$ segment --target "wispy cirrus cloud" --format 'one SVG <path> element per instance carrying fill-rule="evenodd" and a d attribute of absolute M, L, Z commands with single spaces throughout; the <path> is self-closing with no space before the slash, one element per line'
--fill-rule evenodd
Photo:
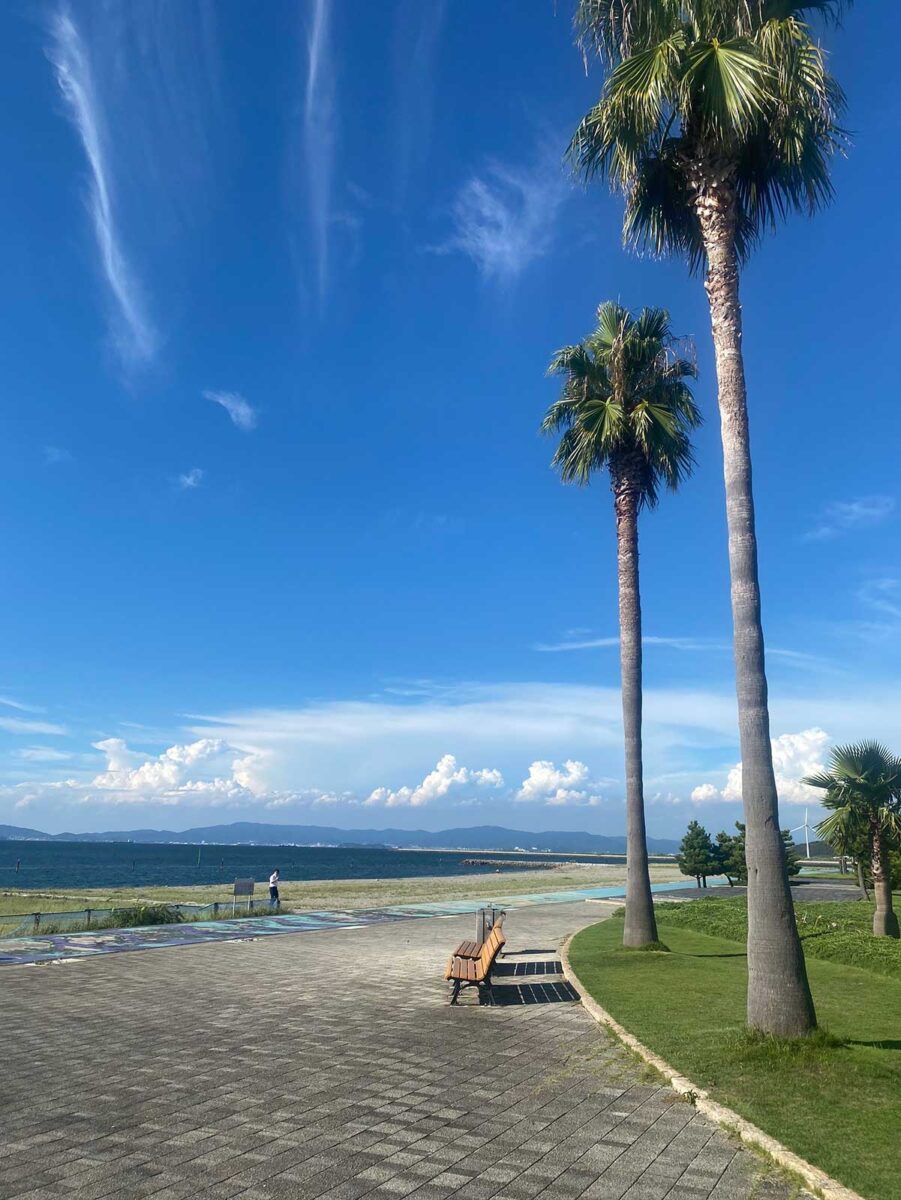
<path fill-rule="evenodd" d="M 306 42 L 307 56 L 302 125 L 302 143 L 305 181 L 313 247 L 320 300 L 324 295 L 328 284 L 330 235 L 332 222 L 332 194 L 338 123 L 336 93 L 336 74 L 331 39 L 332 0 L 313 0 Z"/>
<path fill-rule="evenodd" d="M 44 464 L 47 466 L 56 466 L 73 461 L 73 456 L 70 451 L 61 447 L 50 445 L 45 445 L 42 451 Z"/>
<path fill-rule="evenodd" d="M 646 635 L 642 637 L 642 645 L 661 646 L 686 651 L 722 650 L 729 649 L 728 643 L 688 637 L 677 637 Z M 536 651 L 550 653 L 576 651 L 599 648 L 617 648 L 621 642 L 618 636 L 604 637 L 580 638 L 552 643 L 537 643 L 532 648 Z"/>
<path fill-rule="evenodd" d="M 462 253 L 473 261 L 484 280 L 500 284 L 509 284 L 516 280 L 529 265 L 549 252 L 555 237 L 557 215 L 570 190 L 556 149 L 542 148 L 535 161 L 527 166 L 493 162 L 467 180 L 460 189 L 452 205 L 453 234 L 432 250 L 441 254 Z"/>
<path fill-rule="evenodd" d="M 671 649 L 680 652 L 710 654 L 731 654 L 733 644 L 727 639 L 703 638 L 688 636 L 667 636 L 645 635 L 642 639 L 643 646 Z M 834 661 L 825 656 L 777 646 L 766 646 L 767 659 L 798 670 L 816 672 L 834 672 L 839 669 Z M 620 641 L 619 636 L 588 636 L 582 630 L 578 633 L 555 642 L 533 644 L 532 649 L 537 652 L 552 653 L 575 652 L 596 649 L 614 649 L 619 647 Z"/>
<path fill-rule="evenodd" d="M 894 512 L 896 505 L 893 497 L 886 495 L 862 496 L 849 501 L 838 501 L 828 504 L 824 509 L 816 525 L 805 534 L 805 540 L 810 541 L 829 540 L 842 534 L 879 525 Z"/>
<path fill-rule="evenodd" d="M 111 323 L 113 341 L 122 361 L 130 367 L 152 361 L 157 349 L 158 334 L 146 310 L 142 289 L 125 252 L 115 215 L 114 188 L 104 110 L 97 90 L 91 54 L 69 7 L 62 6 L 52 15 L 49 25 L 50 43 L 47 50 L 68 115 L 79 136 L 88 164 L 90 176 L 88 203 L 100 264 L 113 304 Z"/>
<path fill-rule="evenodd" d="M 869 580 L 859 591 L 859 599 L 869 608 L 894 624 L 901 622 L 901 579 L 890 577 L 883 577 Z"/>
<path fill-rule="evenodd" d="M 0 730 L 15 734 L 30 734 L 58 736 L 65 736 L 68 732 L 67 727 L 54 723 L 45 721 L 14 717 L 0 716 Z"/>
<path fill-rule="evenodd" d="M 241 394 L 234 392 L 224 392 L 207 390 L 202 393 L 204 398 L 222 407 L 227 413 L 235 427 L 244 432 L 250 432 L 256 428 L 258 421 L 258 412 Z"/>
<path fill-rule="evenodd" d="M 71 753 L 60 751 L 54 748 L 45 746 L 27 746 L 16 752 L 16 757 L 24 761 L 38 763 L 68 762 L 74 757 Z"/>
<path fill-rule="evenodd" d="M 901 629 L 901 578 L 885 575 L 868 579 L 857 589 L 856 598 L 865 615 L 842 623 L 835 628 L 843 637 L 849 634 L 875 645 L 890 644 L 894 649 L 898 644 L 898 634 Z"/>
<path fill-rule="evenodd" d="M 0 696 L 0 705 L 12 708 L 18 711 L 35 714 L 44 712 L 43 707 L 27 704 L 7 696 Z"/>
<path fill-rule="evenodd" d="M 200 487 L 205 475 L 204 469 L 198 467 L 194 467 L 183 473 L 178 476 L 178 485 L 181 490 L 194 490 Z"/>
<path fill-rule="evenodd" d="M 396 146 L 395 163 L 396 173 L 395 190 L 398 204 L 403 204 L 412 176 L 424 165 L 429 152 L 435 92 L 435 58 L 447 9 L 447 0 L 431 0 L 426 5 L 419 0 L 400 0 L 396 10 L 396 29 L 394 39 L 396 106 L 395 135 Z"/>

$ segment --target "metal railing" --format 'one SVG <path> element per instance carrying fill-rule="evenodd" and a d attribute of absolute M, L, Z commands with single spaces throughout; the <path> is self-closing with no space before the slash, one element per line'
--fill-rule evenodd
<path fill-rule="evenodd" d="M 203 904 L 177 903 L 162 905 L 135 905 L 112 907 L 88 907 L 76 910 L 55 911 L 37 911 L 27 914 L 0 915 L 0 936 L 14 937 L 132 927 L 127 918 L 137 908 L 165 907 L 168 911 L 177 914 L 177 920 L 194 922 L 238 918 L 276 911 L 268 898 L 240 900 L 237 907 L 232 899 Z M 140 922 L 134 927 L 146 927 L 164 922 Z M 117 919 L 117 914 L 122 914 L 122 920 Z"/>

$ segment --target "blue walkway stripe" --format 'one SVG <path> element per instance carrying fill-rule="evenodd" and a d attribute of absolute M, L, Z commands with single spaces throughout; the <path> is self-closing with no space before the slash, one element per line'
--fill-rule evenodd
<path fill-rule="evenodd" d="M 267 916 L 66 934 L 52 934 L 0 939 L 0 965 L 24 965 L 50 961 L 80 959 L 96 955 L 320 931 L 324 929 L 351 928 L 404 920 L 456 916 L 475 913 L 479 908 L 490 905 L 508 910 L 530 906 L 624 897 L 624 886 L 613 886 L 496 897 L 490 900 L 448 900 L 360 910 L 313 911 Z M 696 887 L 693 882 L 653 884 L 652 891 L 664 892 Z"/>

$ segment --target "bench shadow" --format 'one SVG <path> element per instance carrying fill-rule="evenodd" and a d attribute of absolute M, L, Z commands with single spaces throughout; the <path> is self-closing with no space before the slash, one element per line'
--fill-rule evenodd
<path fill-rule="evenodd" d="M 562 974 L 562 967 L 559 960 L 546 960 L 523 962 L 513 962 L 505 958 L 495 964 L 492 973 L 494 977 L 525 977 Z"/>
<path fill-rule="evenodd" d="M 492 988 L 494 1006 L 517 1006 L 560 1003 L 571 1003 L 579 1000 L 579 995 L 567 981 L 561 981 L 497 985 Z"/>

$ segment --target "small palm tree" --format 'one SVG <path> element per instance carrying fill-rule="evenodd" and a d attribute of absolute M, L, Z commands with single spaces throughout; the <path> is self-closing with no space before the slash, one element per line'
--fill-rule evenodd
<path fill-rule="evenodd" d="M 624 240 L 662 255 L 674 252 L 705 272 L 715 351 L 724 456 L 738 707 L 749 872 L 748 1025 L 772 1034 L 799 1035 L 815 1028 L 815 1015 L 784 867 L 769 726 L 739 292 L 740 267 L 762 234 L 790 211 L 812 212 L 831 197 L 828 158 L 844 141 L 838 122 L 844 99 L 804 18 L 805 12 L 838 18 L 842 0 L 578 0 L 576 23 L 583 54 L 596 53 L 609 70 L 600 100 L 583 119 L 570 145 L 570 154 L 583 177 L 606 176 L 626 197 Z"/>
<path fill-rule="evenodd" d="M 614 497 L 617 537 L 621 671 L 626 767 L 627 841 L 627 877 L 624 946 L 644 946 L 658 941 L 650 885 L 644 811 L 642 755 L 642 647 L 638 552 L 638 518 L 640 509 L 657 505 L 662 486 L 675 490 L 694 465 L 688 433 L 701 421 L 686 379 L 696 376 L 694 364 L 677 351 L 666 310 L 645 308 L 637 318 L 618 304 L 608 302 L 598 308 L 596 330 L 580 344 L 565 347 L 553 357 L 548 372 L 565 377 L 561 397 L 549 408 L 541 428 L 548 433 L 563 432 L 552 460 L 565 482 L 588 483 L 593 472 L 607 470 Z"/>
<path fill-rule="evenodd" d="M 873 923 L 873 935 L 899 938 L 899 922 L 893 908 L 891 878 L 888 849 L 901 843 L 901 761 L 875 740 L 837 747 L 832 751 L 828 771 L 804 778 L 804 783 L 824 790 L 823 806 L 832 811 L 817 827 L 818 834 L 841 854 L 864 842 L 868 845 L 876 905 Z"/>

